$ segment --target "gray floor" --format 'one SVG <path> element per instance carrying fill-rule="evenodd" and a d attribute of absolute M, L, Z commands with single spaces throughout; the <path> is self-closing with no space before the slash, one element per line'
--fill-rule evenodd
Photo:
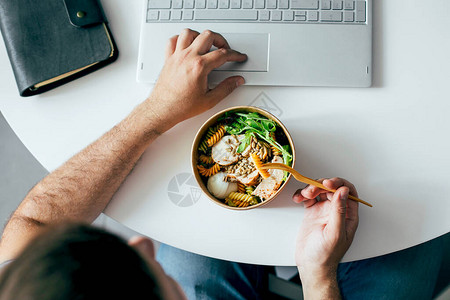
<path fill-rule="evenodd" d="M 18 139 L 0 113 L 0 197 L 1 201 L 0 220 L 3 228 L 11 213 L 15 209 L 31 187 L 35 185 L 39 180 L 47 174 L 47 171 L 39 164 Z"/>
<path fill-rule="evenodd" d="M 10 216 L 27 193 L 38 181 L 48 174 L 47 170 L 41 165 L 36 160 L 23 145 L 11 129 L 0 112 L 0 212 L 1 232 Z M 94 223 L 94 224 L 119 235 L 126 239 L 138 234 L 110 218 L 102 214 Z M 441 277 L 442 281 L 447 283 L 450 272 L 449 268 L 450 264 L 448 256 L 447 261 L 441 273 Z M 292 268 L 277 268 L 277 273 L 278 277 L 285 278 L 292 276 Z M 436 299 L 441 300 L 450 299 L 450 288 L 447 287 Z M 447 249 L 450 248 L 447 241 Z"/>

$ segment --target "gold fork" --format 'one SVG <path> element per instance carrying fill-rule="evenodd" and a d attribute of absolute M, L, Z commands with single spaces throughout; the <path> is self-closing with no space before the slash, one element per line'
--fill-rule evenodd
<path fill-rule="evenodd" d="M 336 192 L 336 190 L 327 188 L 321 183 L 308 177 L 304 176 L 294 169 L 284 164 L 278 163 L 267 163 L 262 165 L 260 168 L 263 169 L 278 169 L 286 171 L 292 174 L 295 179 L 299 181 L 307 184 L 312 185 L 327 191 L 332 192 Z M 349 195 L 349 199 L 359 202 L 366 205 L 370 207 L 374 207 L 371 204 L 365 201 L 351 195 Z"/>

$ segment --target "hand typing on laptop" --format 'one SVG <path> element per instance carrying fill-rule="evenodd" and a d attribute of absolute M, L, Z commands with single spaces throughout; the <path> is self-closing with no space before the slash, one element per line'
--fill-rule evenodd
<path fill-rule="evenodd" d="M 243 84 L 245 79 L 241 76 L 233 76 L 224 80 L 213 89 L 209 89 L 207 76 L 211 71 L 227 62 L 242 62 L 246 60 L 247 56 L 231 49 L 226 40 L 219 34 L 208 30 L 201 33 L 186 28 L 181 34 L 170 38 L 165 53 L 165 63 L 160 76 L 148 100 L 151 108 L 160 117 L 169 114 L 170 126 L 210 109 L 232 92 L 235 88 Z M 212 45 L 219 49 L 210 52 Z"/>
<path fill-rule="evenodd" d="M 112 234 L 82 224 L 91 223 L 104 209 L 143 153 L 156 138 L 176 124 L 211 108 L 245 81 L 241 76 L 229 77 L 213 89 L 208 88 L 207 77 L 210 71 L 228 61 L 244 61 L 246 56 L 230 49 L 227 42 L 221 35 L 208 31 L 201 33 L 185 29 L 181 34 L 170 39 L 166 54 L 166 63 L 151 95 L 122 121 L 101 137 L 47 176 L 31 190 L 14 213 L 5 228 L 0 245 L 0 264 L 9 261 L 0 274 L 0 299 L 142 299 L 186 299 L 180 287 L 168 274 L 177 279 L 188 298 L 255 299 L 267 294 L 267 286 L 261 286 L 267 274 L 265 267 L 230 262 L 204 257 L 162 245 L 156 261 L 151 240 L 143 237 L 131 239 L 128 244 Z M 341 179 L 336 178 L 322 182 L 338 191 L 332 195 L 311 186 L 295 194 L 294 201 L 305 203 L 306 213 L 297 248 L 297 259 L 306 297 L 334 299 L 339 298 L 336 275 L 337 264 L 351 244 L 357 225 L 357 202 L 345 202 L 349 192 L 357 196 L 353 185 Z M 219 49 L 208 52 L 213 44 Z"/>

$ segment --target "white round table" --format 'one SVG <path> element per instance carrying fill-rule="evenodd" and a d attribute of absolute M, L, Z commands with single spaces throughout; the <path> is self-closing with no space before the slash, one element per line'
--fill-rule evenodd
<path fill-rule="evenodd" d="M 450 101 L 447 90 L 450 83 L 450 40 L 448 32 L 450 21 L 446 14 L 450 9 L 450 2 L 444 0 L 424 1 L 407 6 L 398 1 L 374 0 L 374 87 L 366 89 L 332 88 L 241 87 L 212 110 L 180 124 L 159 138 L 151 145 L 106 209 L 106 214 L 134 230 L 160 241 L 189 251 L 226 260 L 269 265 L 294 265 L 294 248 L 296 235 L 304 212 L 303 206 L 292 203 L 291 196 L 302 185 L 292 180 L 277 199 L 260 209 L 238 212 L 219 207 L 203 196 L 190 173 L 190 146 L 197 129 L 213 113 L 230 106 L 250 104 L 266 108 L 280 118 L 292 134 L 297 150 L 296 168 L 309 177 L 343 176 L 356 184 L 361 198 L 374 204 L 373 209 L 360 205 L 360 224 L 354 242 L 343 261 L 350 261 L 372 257 L 403 249 L 426 241 L 448 232 L 450 228 L 450 142 L 448 131 L 450 127 Z M 51 171 L 116 124 L 150 93 L 151 85 L 138 84 L 135 80 L 141 11 L 141 1 L 102 1 L 120 52 L 118 61 L 107 67 L 45 94 L 30 98 L 19 97 L 4 45 L 0 44 L 0 109 L 19 138 L 43 166 Z"/>

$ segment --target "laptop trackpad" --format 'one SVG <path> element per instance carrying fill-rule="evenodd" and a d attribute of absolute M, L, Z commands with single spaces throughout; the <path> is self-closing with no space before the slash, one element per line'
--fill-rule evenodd
<path fill-rule="evenodd" d="M 223 33 L 223 35 L 228 42 L 231 48 L 247 55 L 248 57 L 247 61 L 241 63 L 235 62 L 228 62 L 214 70 L 218 71 L 263 72 L 268 72 L 269 35 L 266 33 Z"/>

